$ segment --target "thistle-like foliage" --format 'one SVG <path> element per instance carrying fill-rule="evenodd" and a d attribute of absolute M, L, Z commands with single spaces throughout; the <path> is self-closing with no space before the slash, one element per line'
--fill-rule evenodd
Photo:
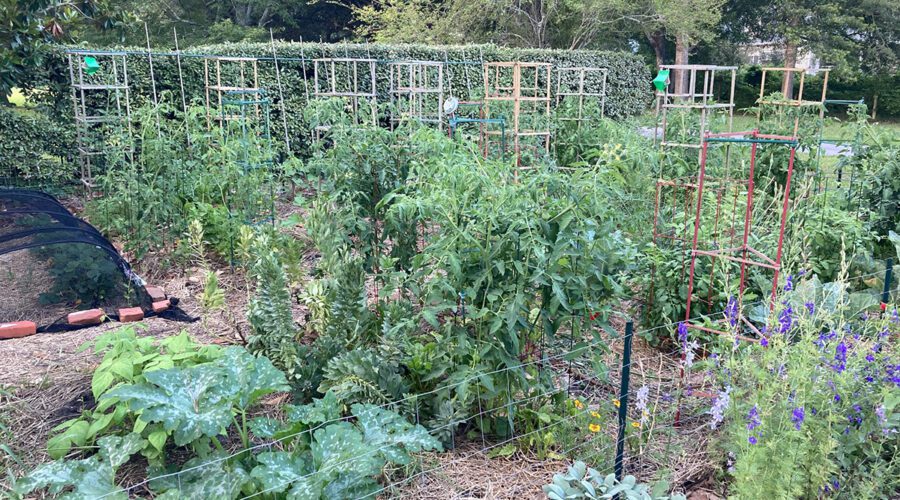
<path fill-rule="evenodd" d="M 248 347 L 252 352 L 266 356 L 291 379 L 296 377 L 296 371 L 301 358 L 300 346 L 296 340 L 296 330 L 291 311 L 291 299 L 285 273 L 276 254 L 262 242 L 258 242 L 257 260 L 253 267 L 253 273 L 256 277 L 257 283 L 256 292 L 249 305 L 248 316 L 253 335 L 249 338 Z"/>
<path fill-rule="evenodd" d="M 388 362 L 369 350 L 357 349 L 343 354 L 334 358 L 329 362 L 324 374 L 324 378 L 319 388 L 320 392 L 332 391 L 346 404 L 357 402 L 372 402 L 380 404 L 398 400 L 406 390 L 406 385 L 399 373 L 396 365 Z"/>

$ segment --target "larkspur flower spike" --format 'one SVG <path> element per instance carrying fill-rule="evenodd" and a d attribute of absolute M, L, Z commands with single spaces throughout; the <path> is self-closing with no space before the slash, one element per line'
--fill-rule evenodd
<path fill-rule="evenodd" d="M 709 413 L 712 417 L 711 424 L 711 428 L 714 429 L 724 420 L 724 411 L 728 408 L 730 401 L 730 393 L 732 389 L 730 386 L 726 386 L 723 391 L 719 392 Z"/>
<path fill-rule="evenodd" d="M 738 306 L 737 302 L 733 296 L 730 296 L 725 311 L 726 318 L 728 319 L 730 325 L 733 327 L 737 324 L 738 310 Z"/>
<path fill-rule="evenodd" d="M 803 406 L 793 409 L 791 420 L 794 425 L 795 429 L 799 431 L 805 418 L 805 412 Z"/>

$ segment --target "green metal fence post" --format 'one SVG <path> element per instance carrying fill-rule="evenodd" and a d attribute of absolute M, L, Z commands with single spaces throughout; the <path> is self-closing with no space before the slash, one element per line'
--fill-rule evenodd
<path fill-rule="evenodd" d="M 625 329 L 624 349 L 621 372 L 621 378 L 619 398 L 618 421 L 618 429 L 616 447 L 616 453 L 614 465 L 616 479 L 620 481 L 623 477 L 624 457 L 624 446 L 626 427 L 630 373 L 631 356 L 633 332 L 633 321 L 627 321 Z"/>
<path fill-rule="evenodd" d="M 881 303 L 882 311 L 885 311 L 888 303 L 890 299 L 890 288 L 892 279 L 893 265 L 893 259 L 889 257 L 886 261 L 886 266 L 884 284 L 882 295 Z"/>

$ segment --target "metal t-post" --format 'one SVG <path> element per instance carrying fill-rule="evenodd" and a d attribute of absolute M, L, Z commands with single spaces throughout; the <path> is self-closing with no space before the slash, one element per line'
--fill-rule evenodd
<path fill-rule="evenodd" d="M 627 321 L 625 329 L 624 349 L 621 372 L 621 377 L 618 414 L 618 429 L 616 447 L 616 453 L 614 465 L 616 479 L 620 482 L 623 476 L 624 462 L 624 444 L 626 428 L 631 358 L 633 331 L 633 321 Z"/>

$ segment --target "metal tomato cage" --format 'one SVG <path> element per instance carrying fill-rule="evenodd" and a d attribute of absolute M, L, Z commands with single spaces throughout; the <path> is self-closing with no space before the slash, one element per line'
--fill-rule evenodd
<path fill-rule="evenodd" d="M 686 327 L 716 334 L 727 334 L 726 330 L 703 325 L 692 316 L 692 307 L 698 302 L 707 304 L 710 316 L 715 313 L 712 306 L 719 291 L 714 290 L 716 273 L 729 272 L 728 268 L 717 270 L 719 262 L 739 267 L 739 279 L 734 300 L 736 312 L 731 318 L 726 316 L 723 320 L 746 332 L 761 336 L 762 332 L 745 316 L 743 300 L 748 284 L 748 273 L 754 268 L 771 272 L 770 310 L 774 309 L 782 258 L 786 226 L 790 213 L 791 182 L 798 140 L 791 136 L 762 134 L 757 130 L 752 131 L 712 134 L 707 133 L 701 145 L 700 168 L 696 185 L 689 188 L 695 191 L 696 204 L 691 248 L 685 322 Z M 778 201 L 780 215 L 773 222 L 777 229 L 777 242 L 774 255 L 769 255 L 754 246 L 752 242 L 758 234 L 774 230 L 774 227 L 764 227 L 754 220 L 754 177 L 758 150 L 761 145 L 784 145 L 790 149 L 786 179 Z M 710 145 L 723 145 L 726 149 L 733 144 L 750 145 L 748 169 L 733 176 L 727 167 L 719 177 L 709 174 Z M 696 292 L 701 283 L 698 262 L 701 258 L 709 260 L 709 281 L 705 283 L 706 299 Z M 703 220 L 713 213 L 713 228 L 704 227 Z M 714 196 L 704 198 L 704 192 L 713 191 Z M 738 335 L 743 340 L 754 340 L 748 336 Z M 700 239 L 703 231 L 709 238 Z"/>

